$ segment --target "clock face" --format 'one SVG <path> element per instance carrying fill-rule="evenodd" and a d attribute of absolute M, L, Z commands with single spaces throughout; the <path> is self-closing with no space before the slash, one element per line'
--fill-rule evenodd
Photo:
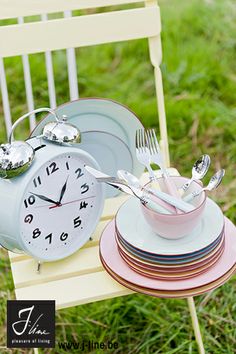
<path fill-rule="evenodd" d="M 101 210 L 101 205 L 103 201 L 101 184 L 97 183 L 95 178 L 88 173 L 84 168 L 85 164 L 80 154 L 74 152 L 69 154 L 65 153 L 58 156 L 44 164 L 37 172 L 28 184 L 23 197 L 21 205 L 20 220 L 21 228 L 20 232 L 24 247 L 36 258 L 43 260 L 54 260 L 63 258 L 73 253 L 83 245 L 89 238 L 97 223 Z"/>

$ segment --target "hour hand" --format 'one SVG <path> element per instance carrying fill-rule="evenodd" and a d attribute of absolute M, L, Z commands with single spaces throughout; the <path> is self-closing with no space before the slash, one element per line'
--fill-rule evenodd
<path fill-rule="evenodd" d="M 31 194 L 41 199 L 50 203 L 57 204 L 59 203 L 45 196 L 38 194 L 30 192 Z"/>

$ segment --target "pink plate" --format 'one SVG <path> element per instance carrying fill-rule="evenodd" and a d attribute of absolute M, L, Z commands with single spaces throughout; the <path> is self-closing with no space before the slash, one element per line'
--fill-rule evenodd
<path fill-rule="evenodd" d="M 114 273 L 107 266 L 104 262 L 101 255 L 100 254 L 102 264 L 106 270 L 114 280 L 115 280 L 124 286 L 131 289 L 131 290 L 145 294 L 150 296 L 166 298 L 185 298 L 187 297 L 199 295 L 214 289 L 222 285 L 232 276 L 235 271 L 235 267 L 234 267 L 222 277 L 220 278 L 216 281 L 201 287 L 194 288 L 194 289 L 174 291 L 161 291 L 140 287 L 131 283 L 128 282 L 118 276 Z"/>
<path fill-rule="evenodd" d="M 150 289 L 168 291 L 180 291 L 200 287 L 211 283 L 222 277 L 234 267 L 236 263 L 236 229 L 232 222 L 229 219 L 225 218 L 225 248 L 223 254 L 215 266 L 211 268 L 206 272 L 200 275 L 190 279 L 180 280 L 174 282 L 166 280 L 155 280 L 141 275 L 129 268 L 129 267 L 121 257 L 118 250 L 115 238 L 115 221 L 110 222 L 103 232 L 100 242 L 100 251 L 102 260 L 111 270 L 113 272 L 126 281 L 138 286 Z"/>
<path fill-rule="evenodd" d="M 144 275 L 152 277 L 160 278 L 161 279 L 165 278 L 174 279 L 181 279 L 181 277 L 185 277 L 185 278 L 199 274 L 201 272 L 206 271 L 218 261 L 222 254 L 224 250 L 224 245 L 223 245 L 217 254 L 213 257 L 212 257 L 211 261 L 204 265 L 192 270 L 184 270 L 179 271 L 174 270 L 174 272 L 172 269 L 167 272 L 160 271 L 159 269 L 155 270 L 143 267 L 138 265 L 129 259 L 124 255 L 120 249 L 119 252 L 121 256 L 128 265 L 137 272 Z"/>
<path fill-rule="evenodd" d="M 126 263 L 130 266 L 131 270 L 132 269 L 136 272 L 146 277 L 152 278 L 153 279 L 164 280 L 173 281 L 185 279 L 189 279 L 197 276 L 209 270 L 210 268 L 211 267 L 215 265 L 215 264 L 221 256 L 221 254 L 219 254 L 218 258 L 213 260 L 211 264 L 209 264 L 209 266 L 204 269 L 199 269 L 193 273 L 182 273 L 181 275 L 171 274 L 164 275 L 160 273 L 155 272 L 155 273 L 144 271 L 141 269 L 133 266 L 129 264 L 129 262 Z M 223 250 L 222 248 L 222 252 L 223 254 Z"/>

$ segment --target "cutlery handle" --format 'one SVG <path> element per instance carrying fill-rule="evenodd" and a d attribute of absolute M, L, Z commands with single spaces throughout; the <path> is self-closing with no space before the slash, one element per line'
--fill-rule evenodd
<path fill-rule="evenodd" d="M 148 171 L 149 175 L 149 180 L 151 181 L 155 181 L 157 179 L 155 175 L 153 170 L 152 170 L 151 166 L 147 164 L 146 167 Z"/>
<path fill-rule="evenodd" d="M 155 202 L 150 199 L 147 199 L 146 202 L 146 206 L 152 210 L 159 213 L 166 214 L 173 214 L 173 212 L 171 212 L 165 208 L 160 205 L 159 203 Z"/>
<path fill-rule="evenodd" d="M 169 193 L 170 194 L 179 199 L 181 199 L 176 186 L 172 179 L 170 178 L 169 177 L 166 172 L 164 174 L 163 172 L 164 181 L 166 185 L 167 189 Z"/>
<path fill-rule="evenodd" d="M 145 199 L 151 200 L 160 207 L 163 211 L 160 212 L 166 213 L 168 212 L 172 214 L 176 214 L 176 208 L 168 203 L 161 198 L 156 195 L 158 194 L 155 194 L 156 188 L 155 190 L 151 188 L 143 188 L 144 196 Z"/>
<path fill-rule="evenodd" d="M 175 198 L 175 197 L 161 191 L 149 189 L 148 190 L 145 190 L 153 195 L 154 195 L 168 203 L 185 212 L 189 212 L 193 210 L 194 210 L 194 206 L 190 204 L 183 200 Z"/>
<path fill-rule="evenodd" d="M 187 190 L 190 186 L 193 181 L 193 178 L 192 178 L 189 180 L 180 187 L 179 191 L 183 193 L 187 191 Z"/>
<path fill-rule="evenodd" d="M 163 175 L 165 184 L 167 188 L 169 194 L 179 199 L 181 199 L 180 194 L 178 192 L 177 188 L 174 183 L 172 179 L 168 178 L 167 174 L 165 174 Z M 178 214 L 182 212 L 178 211 L 180 210 L 176 208 L 176 213 Z"/>
<path fill-rule="evenodd" d="M 193 192 L 189 194 L 182 199 L 184 201 L 189 203 L 190 202 L 197 196 L 201 193 L 195 193 Z"/>

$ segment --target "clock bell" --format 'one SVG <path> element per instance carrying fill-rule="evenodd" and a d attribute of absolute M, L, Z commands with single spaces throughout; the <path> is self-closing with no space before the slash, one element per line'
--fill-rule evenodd
<path fill-rule="evenodd" d="M 58 144 L 68 144 L 79 143 L 81 140 L 81 135 L 79 129 L 73 125 L 67 122 L 67 118 L 64 114 L 61 118 L 54 111 L 49 108 L 40 108 L 27 113 L 21 117 L 13 124 L 8 143 L 0 145 L 0 177 L 2 178 L 9 179 L 17 176 L 25 172 L 29 168 L 32 163 L 34 159 L 35 153 L 33 148 L 30 144 L 25 141 L 13 141 L 13 133 L 15 129 L 21 122 L 32 114 L 46 111 L 51 113 L 55 118 L 55 122 L 51 122 L 46 124 L 43 130 L 42 138 Z"/>

